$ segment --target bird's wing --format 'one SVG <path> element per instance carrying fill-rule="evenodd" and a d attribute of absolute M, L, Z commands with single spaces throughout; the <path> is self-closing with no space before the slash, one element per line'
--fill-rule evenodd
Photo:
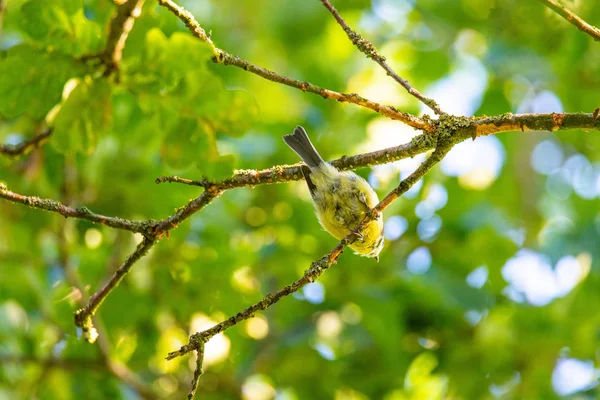
<path fill-rule="evenodd" d="M 304 165 L 301 169 L 307 183 L 308 188 L 313 199 L 315 198 L 315 193 L 316 187 L 315 185 L 310 178 L 311 173 L 309 168 L 305 166 Z"/>

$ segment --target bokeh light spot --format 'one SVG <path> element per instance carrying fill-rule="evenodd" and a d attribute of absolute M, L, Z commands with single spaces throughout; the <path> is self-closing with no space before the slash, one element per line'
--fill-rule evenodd
<path fill-rule="evenodd" d="M 258 374 L 252 375 L 246 379 L 242 385 L 242 400 L 271 400 L 275 397 L 276 393 L 275 389 L 272 384 L 269 378 L 263 375 Z"/>
<path fill-rule="evenodd" d="M 561 396 L 566 396 L 595 387 L 598 383 L 598 375 L 599 371 L 595 369 L 593 361 L 583 361 L 572 358 L 564 358 L 558 360 L 552 375 L 552 385 L 556 393 Z"/>
<path fill-rule="evenodd" d="M 466 280 L 468 285 L 475 288 L 480 288 L 484 285 L 488 278 L 488 271 L 487 266 L 483 265 L 475 269 L 467 275 Z"/>
<path fill-rule="evenodd" d="M 329 339 L 336 338 L 341 332 L 343 327 L 343 323 L 338 313 L 334 311 L 329 311 L 321 314 L 318 319 L 316 324 L 317 328 L 317 332 L 320 337 L 324 339 Z"/>
<path fill-rule="evenodd" d="M 267 319 L 263 316 L 256 316 L 246 321 L 246 332 L 252 339 L 260 340 L 266 337 L 269 331 L 269 325 Z"/>
<path fill-rule="evenodd" d="M 406 263 L 407 269 L 412 273 L 417 275 L 421 275 L 427 272 L 431 266 L 432 258 L 428 248 L 423 246 L 414 250 L 408 257 Z"/>
<path fill-rule="evenodd" d="M 324 302 L 325 296 L 325 287 L 319 282 L 313 282 L 306 285 L 302 290 L 305 299 L 309 302 L 313 304 L 319 304 Z"/>
<path fill-rule="evenodd" d="M 398 216 L 392 216 L 387 219 L 384 226 L 384 234 L 386 239 L 391 240 L 396 240 L 404 234 L 408 228 L 408 221 L 404 217 Z"/>

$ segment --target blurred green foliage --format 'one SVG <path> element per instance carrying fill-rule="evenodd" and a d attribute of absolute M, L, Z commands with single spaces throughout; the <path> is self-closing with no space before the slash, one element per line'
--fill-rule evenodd
<path fill-rule="evenodd" d="M 561 133 L 504 133 L 488 142 L 479 139 L 463 147 L 461 161 L 476 160 L 475 165 L 452 174 L 452 161 L 426 176 L 423 184 L 386 210 L 388 239 L 379 264 L 347 253 L 318 282 L 256 317 L 209 341 L 199 395 L 206 399 L 423 399 L 551 399 L 576 393 L 579 399 L 599 398 L 595 379 L 599 358 L 600 252 L 600 136 L 575 130 Z M 101 52 L 115 5 L 105 0 L 10 0 L 6 7 L 0 40 L 0 142 L 15 143 L 30 137 L 45 119 L 55 130 L 45 146 L 21 158 L 0 157 L 0 180 L 16 193 L 51 198 L 107 215 L 133 219 L 164 218 L 200 193 L 200 188 L 153 183 L 157 176 L 175 174 L 193 179 L 227 177 L 235 167 L 259 169 L 298 162 L 280 138 L 298 124 L 303 124 L 326 159 L 404 143 L 414 134 L 404 126 L 352 105 L 333 102 L 267 81 L 242 70 L 211 63 L 211 49 L 191 36 L 176 16 L 148 0 L 127 41 L 118 79 L 104 77 L 102 65 L 83 56 Z M 111 346 L 111 358 L 126 364 L 161 398 L 184 398 L 194 366 L 193 356 L 166 362 L 165 355 L 185 343 L 189 334 L 222 320 L 300 276 L 309 265 L 337 243 L 318 226 L 304 182 L 230 190 L 175 230 L 142 259 L 100 308 L 99 315 Z M 422 92 L 432 94 L 448 111 L 493 115 L 506 112 L 593 111 L 600 87 L 600 45 L 536 1 L 428 0 L 341 0 L 333 2 L 347 21 L 380 49 L 394 70 Z M 139 393 L 107 371 L 98 347 L 80 342 L 72 320 L 81 294 L 66 281 L 63 264 L 75 269 L 90 296 L 133 250 L 138 239 L 130 234 L 0 201 L 0 398 L 76 399 L 139 398 Z M 222 49 L 281 74 L 335 90 L 353 92 L 418 115 L 421 105 L 355 49 L 319 1 L 255 2 L 203 0 L 183 2 Z M 358 172 L 372 181 L 382 197 L 416 160 Z M 562 371 L 560 362 L 572 358 L 588 364 L 592 375 L 574 390 L 564 389 L 565 382 L 586 375 L 580 370 Z M 600 3 L 591 1 L 568 4 L 590 23 L 600 25 Z"/>

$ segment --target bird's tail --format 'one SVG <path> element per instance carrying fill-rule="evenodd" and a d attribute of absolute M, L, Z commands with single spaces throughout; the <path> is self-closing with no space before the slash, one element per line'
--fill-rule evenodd
<path fill-rule="evenodd" d="M 310 169 L 319 167 L 324 161 L 314 147 L 311 142 L 305 130 L 302 126 L 297 126 L 292 134 L 288 134 L 283 137 L 286 144 L 307 164 Z"/>

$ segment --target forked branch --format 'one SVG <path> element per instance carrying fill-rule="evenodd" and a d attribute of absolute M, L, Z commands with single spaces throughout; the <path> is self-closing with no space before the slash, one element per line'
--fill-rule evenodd
<path fill-rule="evenodd" d="M 175 14 L 179 19 L 183 21 L 193 35 L 210 45 L 214 53 L 213 62 L 225 65 L 232 65 L 262 77 L 273 82 L 279 83 L 302 90 L 302 91 L 316 94 L 326 99 L 332 99 L 341 102 L 352 103 L 372 110 L 391 119 L 400 121 L 416 129 L 431 132 L 434 126 L 429 122 L 423 119 L 398 110 L 391 106 L 383 105 L 362 97 L 354 93 L 347 94 L 320 87 L 309 82 L 292 79 L 278 74 L 265 68 L 260 67 L 227 52 L 217 47 L 191 13 L 171 0 L 159 0 L 159 4 L 165 7 Z"/>
<path fill-rule="evenodd" d="M 344 248 L 358 239 L 362 230 L 376 215 L 384 210 L 400 196 L 407 191 L 435 165 L 440 161 L 454 144 L 450 141 L 440 145 L 411 175 L 405 179 L 374 208 L 366 216 L 358 227 L 339 242 L 337 246 L 318 260 L 313 262 L 310 267 L 301 278 L 277 291 L 266 296 L 260 301 L 214 326 L 204 331 L 193 334 L 190 338 L 188 343 L 178 350 L 168 354 L 167 361 L 194 351 L 197 352 L 198 359 L 192 382 L 192 388 L 188 396 L 189 399 L 193 398 L 200 377 L 202 373 L 202 365 L 205 343 L 218 334 L 242 321 L 252 318 L 256 312 L 265 310 L 283 298 L 299 290 L 303 287 L 319 278 L 326 270 L 336 263 Z"/>
<path fill-rule="evenodd" d="M 410 94 L 416 98 L 439 115 L 444 113 L 435 100 L 426 97 L 397 74 L 393 70 L 387 63 L 385 57 L 380 54 L 372 43 L 365 39 L 351 28 L 340 15 L 329 0 L 320 0 L 322 3 L 333 16 L 351 41 L 359 50 L 382 67 L 386 71 L 387 75 L 391 77 L 403 87 Z"/>

